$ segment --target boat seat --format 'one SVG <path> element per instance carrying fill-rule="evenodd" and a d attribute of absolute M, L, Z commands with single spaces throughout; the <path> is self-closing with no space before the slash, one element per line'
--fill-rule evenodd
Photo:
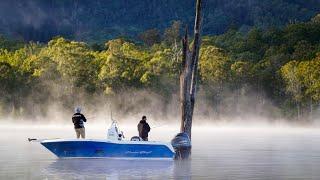
<path fill-rule="evenodd" d="M 134 136 L 129 140 L 132 141 L 143 141 L 141 140 L 143 139 L 138 136 Z"/>

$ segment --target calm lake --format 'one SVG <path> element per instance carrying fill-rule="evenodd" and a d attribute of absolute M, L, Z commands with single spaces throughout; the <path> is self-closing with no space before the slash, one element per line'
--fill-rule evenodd
<path fill-rule="evenodd" d="M 192 159 L 188 161 L 130 160 L 84 159 L 58 159 L 38 143 L 26 141 L 28 137 L 45 138 L 74 138 L 74 132 L 71 126 L 44 126 L 36 125 L 18 126 L 2 125 L 0 129 L 1 133 L 0 140 L 0 179 L 197 179 L 275 179 L 320 179 L 320 129 L 314 128 L 257 127 L 208 126 L 204 127 L 195 127 L 193 133 L 193 144 Z M 152 129 L 149 139 L 153 140 L 170 141 L 178 129 L 178 127 L 161 127 Z M 87 138 L 105 138 L 107 126 L 101 125 L 90 126 L 86 125 Z M 136 134 L 136 127 L 122 127 L 127 139 Z"/>

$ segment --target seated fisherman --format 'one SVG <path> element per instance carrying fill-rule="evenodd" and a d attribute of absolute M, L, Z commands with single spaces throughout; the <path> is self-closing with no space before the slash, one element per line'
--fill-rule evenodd
<path fill-rule="evenodd" d="M 87 121 L 84 115 L 82 114 L 81 113 L 81 109 L 82 108 L 78 107 L 76 108 L 75 109 L 75 113 L 72 117 L 72 121 L 74 125 L 74 128 L 76 133 L 76 137 L 79 139 L 81 135 L 81 138 L 85 139 L 85 131 L 84 122 L 86 122 Z"/>
<path fill-rule="evenodd" d="M 138 125 L 139 137 L 141 137 L 144 141 L 148 141 L 148 134 L 150 131 L 150 127 L 148 123 L 145 121 L 147 120 L 146 116 L 143 116 Z"/>

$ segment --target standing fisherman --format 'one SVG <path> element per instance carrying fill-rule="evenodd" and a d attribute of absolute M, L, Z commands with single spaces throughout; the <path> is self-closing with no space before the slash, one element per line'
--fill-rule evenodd
<path fill-rule="evenodd" d="M 142 120 L 140 121 L 138 125 L 139 137 L 141 137 L 144 141 L 148 141 L 148 134 L 150 131 L 150 127 L 148 123 L 145 121 L 147 120 L 146 116 L 142 116 Z"/>
<path fill-rule="evenodd" d="M 75 108 L 75 113 L 72 117 L 72 121 L 74 125 L 75 130 L 77 138 L 79 139 L 81 135 L 81 138 L 85 139 L 85 131 L 84 122 L 86 122 L 87 121 L 84 115 L 82 114 L 81 113 L 81 109 L 82 108 L 79 107 Z"/>

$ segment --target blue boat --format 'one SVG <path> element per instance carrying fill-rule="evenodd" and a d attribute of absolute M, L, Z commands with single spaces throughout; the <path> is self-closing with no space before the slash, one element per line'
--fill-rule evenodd
<path fill-rule="evenodd" d="M 108 139 L 58 139 L 44 140 L 40 141 L 40 143 L 59 158 L 127 158 L 140 158 L 163 159 L 173 159 L 175 155 L 174 149 L 170 143 L 159 142 L 153 141 L 143 141 L 138 137 L 134 137 L 130 140 L 124 140 L 123 132 L 119 132 L 116 122 L 113 122 L 111 126 L 108 130 Z"/>
<path fill-rule="evenodd" d="M 175 154 L 174 150 L 170 144 L 160 142 L 144 141 L 107 140 L 81 139 L 56 139 L 52 140 L 45 140 L 40 142 L 40 143 L 58 157 L 61 158 L 150 158 L 169 159 L 173 159 Z"/>

